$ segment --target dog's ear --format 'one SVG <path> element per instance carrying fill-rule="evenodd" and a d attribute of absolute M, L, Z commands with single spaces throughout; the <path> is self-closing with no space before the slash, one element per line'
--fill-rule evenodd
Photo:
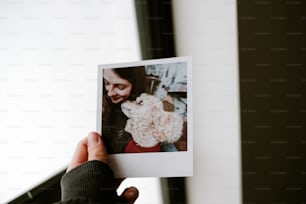
<path fill-rule="evenodd" d="M 170 96 L 167 96 L 163 98 L 162 101 L 163 105 L 163 109 L 168 112 L 174 112 L 175 108 L 173 100 Z"/>

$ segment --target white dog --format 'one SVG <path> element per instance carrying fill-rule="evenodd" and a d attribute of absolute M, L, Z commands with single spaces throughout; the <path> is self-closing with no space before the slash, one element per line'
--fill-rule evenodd
<path fill-rule="evenodd" d="M 132 136 L 134 140 L 139 146 L 144 147 L 151 147 L 161 142 L 175 143 L 181 136 L 182 134 L 183 125 L 183 121 L 180 116 L 173 112 L 166 112 L 163 108 L 163 104 L 161 100 L 154 96 L 143 93 L 134 101 L 127 101 L 121 104 L 121 108 L 124 114 L 129 118 L 126 124 L 125 131 L 129 132 Z"/>

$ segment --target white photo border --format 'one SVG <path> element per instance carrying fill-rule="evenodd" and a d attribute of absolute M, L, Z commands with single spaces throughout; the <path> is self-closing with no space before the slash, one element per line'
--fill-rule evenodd
<path fill-rule="evenodd" d="M 102 124 L 102 108 L 103 86 L 103 69 L 114 68 L 114 67 L 119 68 L 141 66 L 182 62 L 186 62 L 187 80 L 187 151 L 170 152 L 138 153 L 109 154 L 109 165 L 113 170 L 116 178 L 135 177 L 184 177 L 193 176 L 193 119 L 192 84 L 192 58 L 188 56 L 183 57 L 176 57 L 159 59 L 138 61 L 138 62 L 121 63 L 111 64 L 104 64 L 98 65 L 98 86 L 97 118 L 97 132 L 101 134 Z"/>

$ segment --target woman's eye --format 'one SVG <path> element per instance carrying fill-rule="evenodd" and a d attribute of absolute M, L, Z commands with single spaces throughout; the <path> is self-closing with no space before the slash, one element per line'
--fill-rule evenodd
<path fill-rule="evenodd" d="M 118 85 L 120 86 L 117 86 L 119 90 L 124 90 L 125 88 L 126 87 L 122 85 Z"/>

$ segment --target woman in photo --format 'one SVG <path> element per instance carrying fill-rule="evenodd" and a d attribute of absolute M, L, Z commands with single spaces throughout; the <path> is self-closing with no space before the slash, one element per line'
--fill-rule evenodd
<path fill-rule="evenodd" d="M 125 125 L 128 118 L 124 115 L 121 109 L 121 103 L 127 100 L 135 100 L 141 93 L 145 92 L 146 79 L 145 66 L 140 66 L 138 67 L 106 69 L 103 70 L 103 93 L 102 124 L 102 134 L 105 141 L 106 146 L 108 153 L 124 153 L 127 145 L 131 141 L 131 136 L 128 132 L 124 131 Z"/>

